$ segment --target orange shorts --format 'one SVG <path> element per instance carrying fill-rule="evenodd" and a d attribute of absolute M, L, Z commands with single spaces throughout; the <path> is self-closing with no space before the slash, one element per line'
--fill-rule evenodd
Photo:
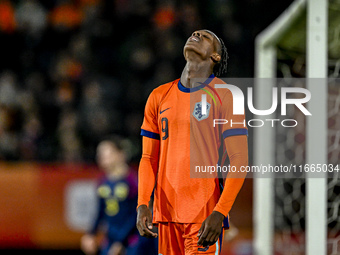
<path fill-rule="evenodd" d="M 158 225 L 158 241 L 159 255 L 183 255 L 206 254 L 220 254 L 221 250 L 222 241 L 224 236 L 224 231 L 222 228 L 222 232 L 218 240 L 214 245 L 207 247 L 198 247 L 197 245 L 198 239 L 197 235 L 200 228 L 201 224 L 174 223 L 172 222 L 159 222 Z"/>

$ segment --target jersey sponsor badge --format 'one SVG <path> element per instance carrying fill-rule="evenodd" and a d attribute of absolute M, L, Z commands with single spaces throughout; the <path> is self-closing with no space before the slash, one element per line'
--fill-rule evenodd
<path fill-rule="evenodd" d="M 123 183 L 118 183 L 120 184 L 117 184 L 114 190 L 114 195 L 121 201 L 125 200 L 127 197 L 129 192 L 129 188 L 127 184 Z"/>
<path fill-rule="evenodd" d="M 209 117 L 210 107 L 211 109 L 211 104 L 207 102 L 207 108 L 206 113 L 204 116 L 202 113 L 202 102 L 197 102 L 195 105 L 193 113 L 193 116 L 199 121 L 206 119 Z"/>
<path fill-rule="evenodd" d="M 110 198 L 105 200 L 106 206 L 105 213 L 109 216 L 114 216 L 118 213 L 120 208 L 119 209 L 119 204 L 116 198 Z"/>
<path fill-rule="evenodd" d="M 97 194 L 101 197 L 104 198 L 108 198 L 111 194 L 111 189 L 109 185 L 104 185 L 106 184 L 99 186 L 97 190 Z"/>

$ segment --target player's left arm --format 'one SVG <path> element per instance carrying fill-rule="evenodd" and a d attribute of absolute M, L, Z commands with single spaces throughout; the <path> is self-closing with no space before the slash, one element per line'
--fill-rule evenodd
<path fill-rule="evenodd" d="M 226 147 L 230 161 L 230 166 L 236 168 L 236 172 L 229 172 L 225 184 L 224 189 L 218 202 L 213 211 L 202 224 L 198 234 L 199 238 L 198 245 L 213 245 L 217 241 L 220 234 L 222 230 L 222 226 L 224 218 L 228 215 L 241 188 L 244 182 L 246 172 L 240 172 L 241 166 L 248 166 L 248 152 L 247 135 L 237 135 L 225 138 Z"/>

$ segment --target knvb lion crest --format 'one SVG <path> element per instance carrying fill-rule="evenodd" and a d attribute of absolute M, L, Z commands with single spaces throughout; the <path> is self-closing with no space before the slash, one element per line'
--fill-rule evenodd
<path fill-rule="evenodd" d="M 211 109 L 211 104 L 207 103 L 207 108 L 206 113 L 204 116 L 202 113 L 202 102 L 197 102 L 195 105 L 193 113 L 193 116 L 199 121 L 206 119 L 209 117 L 210 107 Z"/>

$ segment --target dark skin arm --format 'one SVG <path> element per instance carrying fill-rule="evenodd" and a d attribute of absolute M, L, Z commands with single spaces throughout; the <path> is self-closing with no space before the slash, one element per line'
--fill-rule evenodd
<path fill-rule="evenodd" d="M 213 211 L 203 222 L 200 229 L 198 233 L 199 240 L 198 241 L 198 246 L 203 246 L 205 247 L 209 245 L 213 245 L 218 239 L 221 233 L 222 229 L 222 224 L 225 217 L 224 215 L 219 212 L 215 211 Z"/>
<path fill-rule="evenodd" d="M 217 240 L 222 230 L 222 224 L 225 217 L 228 213 L 237 195 L 243 184 L 246 173 L 238 172 L 234 173 L 229 171 L 225 184 L 225 188 L 221 195 L 220 200 L 222 203 L 224 210 L 214 210 L 205 220 L 202 224 L 198 234 L 199 238 L 198 245 L 202 245 L 205 246 L 214 244 Z M 242 166 L 248 165 L 248 157 L 247 136 L 232 136 L 225 139 L 226 146 L 230 160 L 230 166 L 235 166 L 238 170 Z M 216 207 L 222 208 L 218 203 Z M 223 214 L 218 211 L 224 212 Z"/>
<path fill-rule="evenodd" d="M 153 227 L 152 222 L 152 215 L 150 209 L 146 206 L 148 205 L 140 205 L 137 210 L 137 221 L 136 226 L 141 236 L 152 238 L 156 238 L 158 236 L 157 233 L 155 233 L 151 231 Z"/>

